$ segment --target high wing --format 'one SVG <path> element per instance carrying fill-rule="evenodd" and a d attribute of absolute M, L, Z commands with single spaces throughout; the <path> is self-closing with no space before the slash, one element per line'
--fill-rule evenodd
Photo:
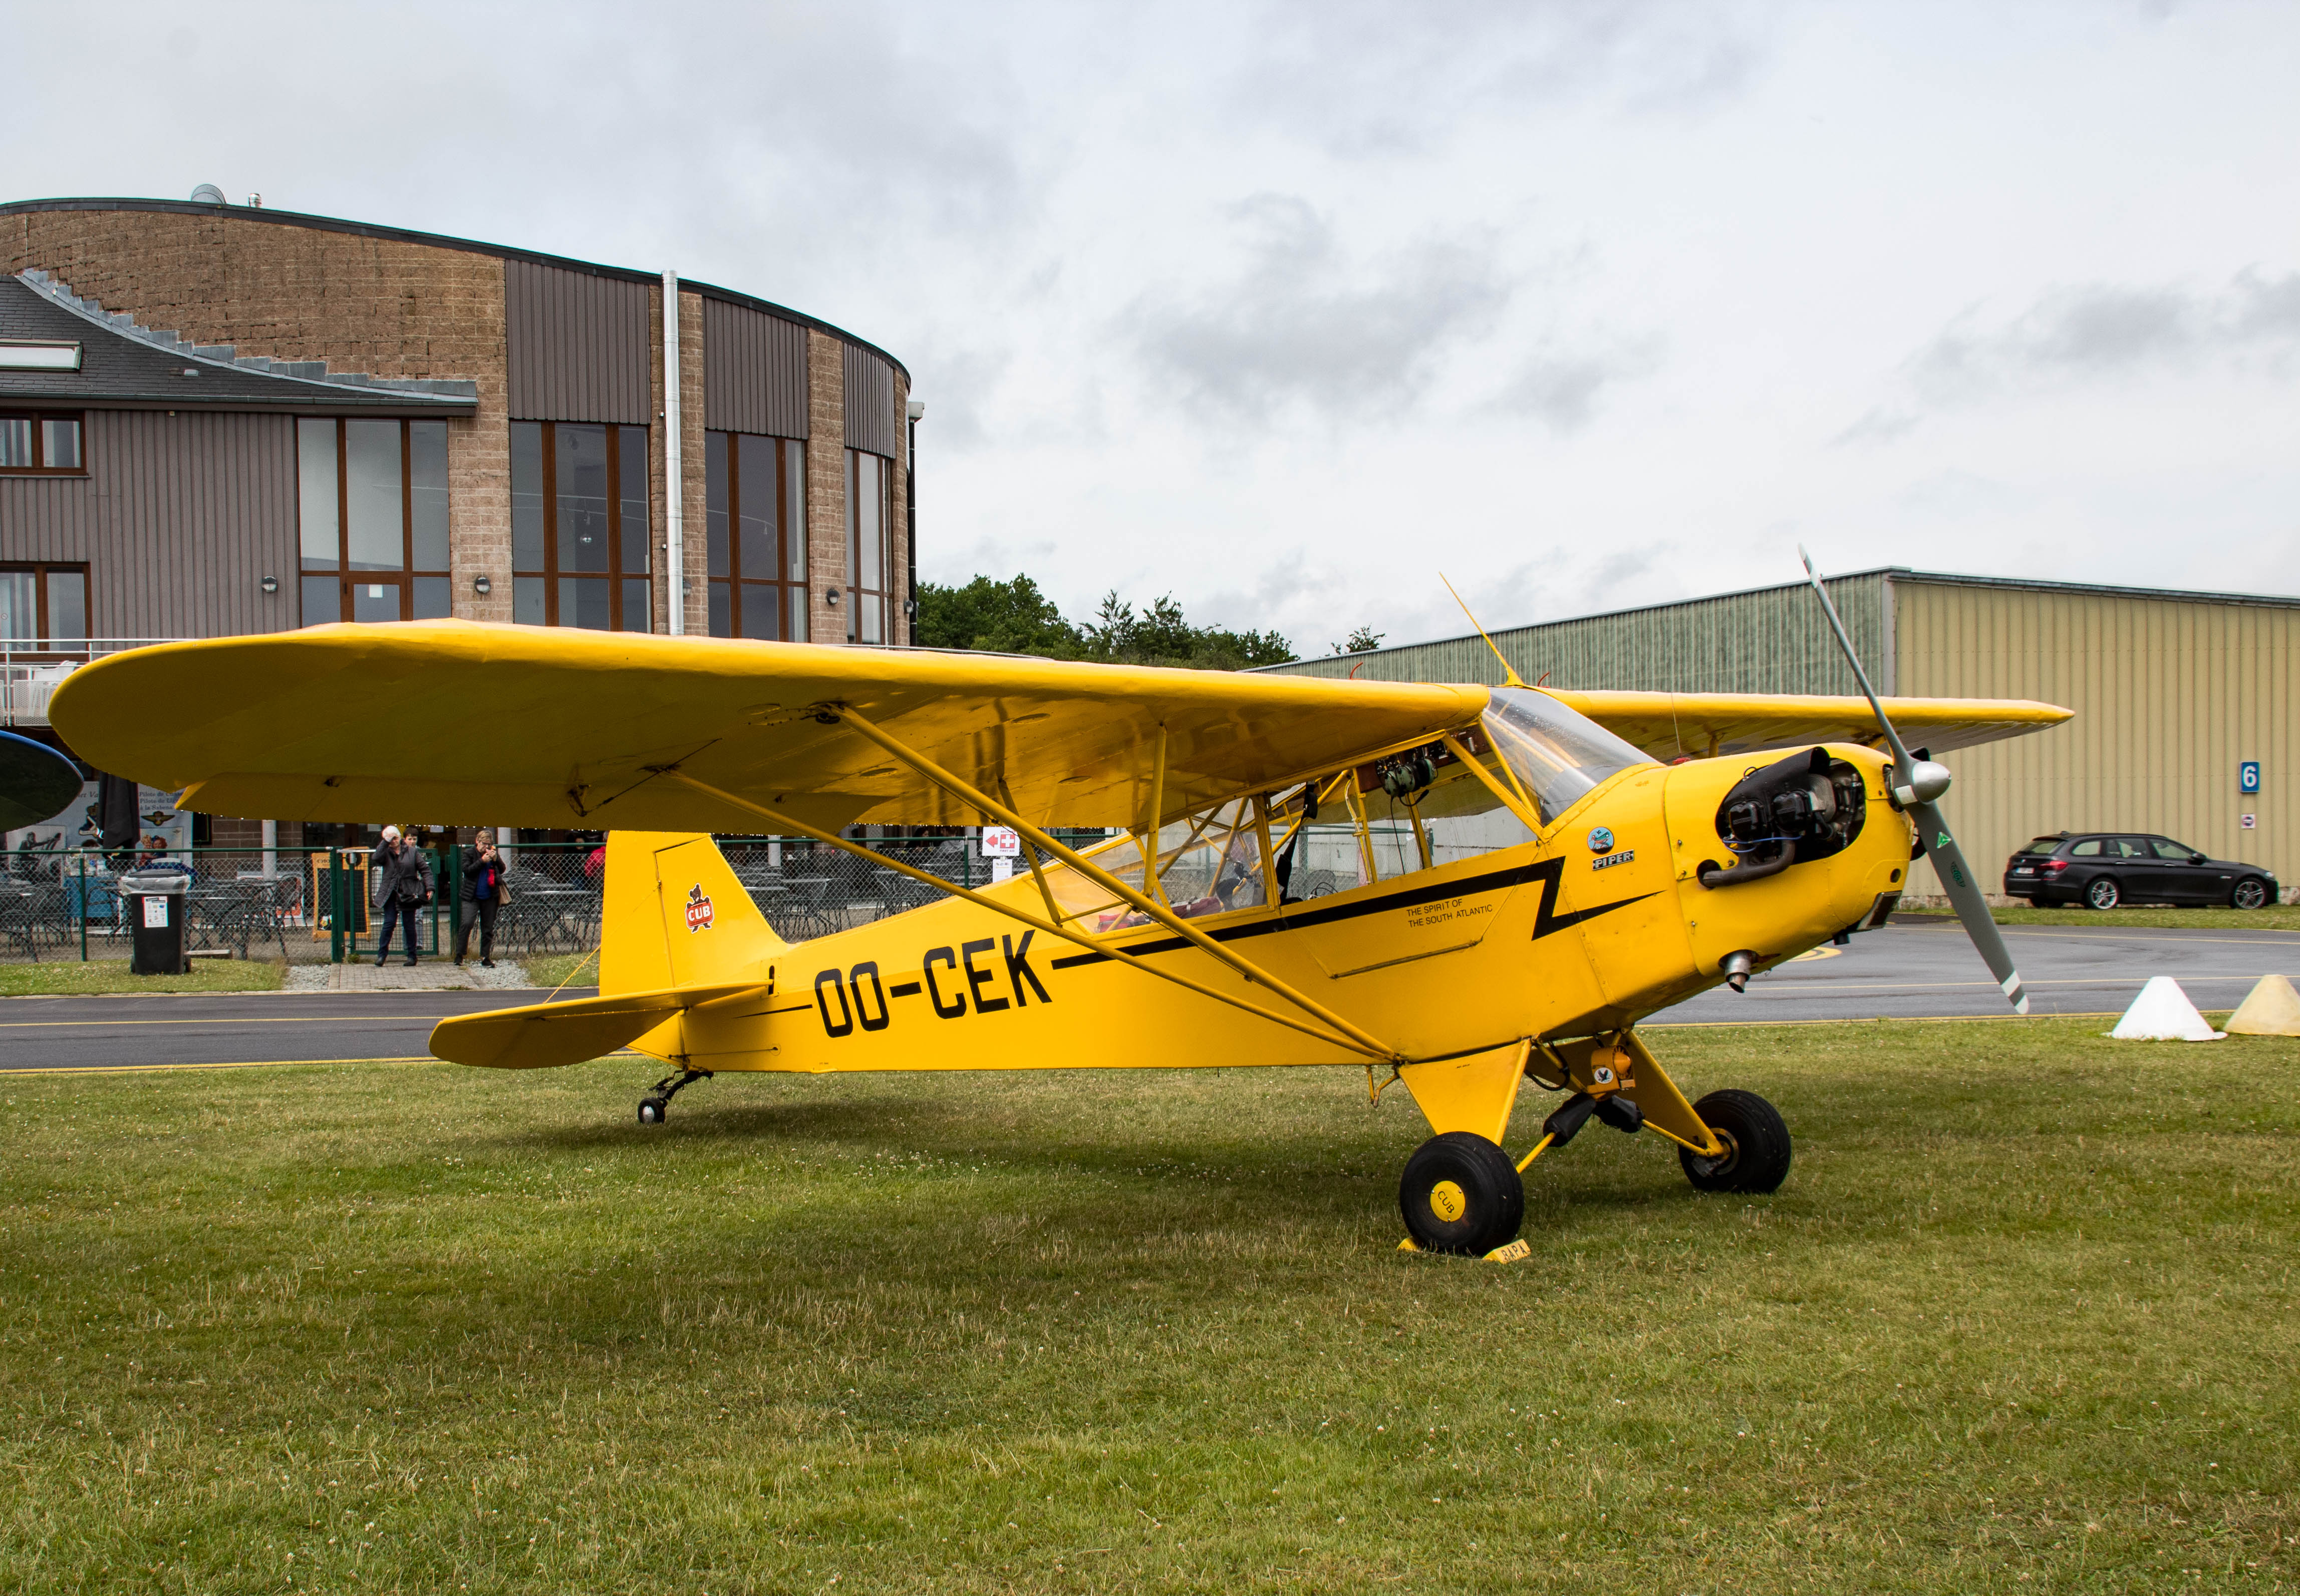
<path fill-rule="evenodd" d="M 394 816 L 414 822 L 727 832 L 755 831 L 757 817 L 657 774 L 665 768 L 831 831 L 859 822 L 972 825 L 981 817 L 829 716 L 825 705 L 846 704 L 951 772 L 1046 827 L 1138 827 L 1157 786 L 1162 819 L 1243 792 L 1266 791 L 1377 751 L 1475 723 L 1488 689 L 1062 662 L 998 655 L 634 635 L 441 620 L 314 627 L 303 631 L 165 644 L 114 654 L 73 672 L 51 700 L 51 720 L 79 755 L 101 769 L 187 794 L 180 802 L 203 812 L 322 821 Z"/>
<path fill-rule="evenodd" d="M 1707 757 L 1821 742 L 1855 742 L 1882 747 L 1885 738 L 1867 699 L 1858 696 L 1710 694 L 1551 689 L 1544 689 L 1664 763 L 1683 756 Z M 1888 697 L 1882 700 L 1886 711 L 1911 744 L 1922 744 L 1933 754 L 2046 729 L 2073 718 L 2069 709 L 2032 701 Z"/>
<path fill-rule="evenodd" d="M 394 816 L 416 822 L 729 832 L 756 830 L 759 817 L 690 784 L 751 800 L 829 831 L 860 823 L 970 825 L 982 815 L 838 718 L 847 708 L 960 779 L 1044 827 L 1139 827 L 1155 791 L 1162 820 L 1474 724 L 1489 689 L 1064 662 L 1001 655 L 664 636 L 441 620 L 321 626 L 292 632 L 157 645 L 112 655 L 72 672 L 51 700 L 51 722 L 96 767 L 172 791 L 198 811 L 318 821 Z M 1827 740 L 1876 741 L 1876 719 L 1862 698 L 1556 691 L 1554 694 L 1662 760 Z M 1898 724 L 1938 751 L 2040 728 L 2070 718 L 2068 710 L 2020 702 L 1893 699 L 1886 706 Z"/>

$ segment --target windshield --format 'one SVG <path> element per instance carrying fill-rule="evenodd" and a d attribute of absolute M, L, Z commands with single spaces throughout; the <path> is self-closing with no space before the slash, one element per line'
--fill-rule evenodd
<path fill-rule="evenodd" d="M 1636 747 L 1547 694 L 1529 688 L 1496 687 L 1482 719 L 1485 733 L 1534 801 L 1542 824 L 1546 826 L 1599 784 L 1622 769 L 1656 762 Z"/>

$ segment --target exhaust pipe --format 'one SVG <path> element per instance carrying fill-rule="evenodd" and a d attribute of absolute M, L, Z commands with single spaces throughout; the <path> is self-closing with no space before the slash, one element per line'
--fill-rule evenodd
<path fill-rule="evenodd" d="M 1744 950 L 1728 954 L 1721 962 L 1720 968 L 1726 974 L 1728 985 L 1737 993 L 1744 993 L 1753 970 L 1754 955 L 1751 951 Z"/>

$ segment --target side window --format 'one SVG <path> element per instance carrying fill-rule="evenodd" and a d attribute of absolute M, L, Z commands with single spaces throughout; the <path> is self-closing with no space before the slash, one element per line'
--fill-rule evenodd
<path fill-rule="evenodd" d="M 2110 845 L 2112 855 L 2129 859 L 2146 859 L 2151 857 L 2149 851 L 2142 839 L 2130 837 L 2115 838 Z"/>
<path fill-rule="evenodd" d="M 82 427 L 80 416 L 24 412 L 0 416 L 0 475 L 84 475 L 86 470 L 82 443 Z"/>
<path fill-rule="evenodd" d="M 1345 769 L 1321 787 L 1316 822 L 1304 827 L 1295 863 L 1287 871 L 1288 895 L 1305 899 L 1480 857 L 1530 840 L 1534 835 L 1516 814 L 1494 795 L 1493 788 L 1441 748 L 1416 751 L 1429 759 L 1430 784 L 1401 798 L 1393 797 L 1383 778 L 1396 761 Z M 1481 737 L 1472 734 L 1472 750 L 1497 785 L 1509 779 Z"/>
<path fill-rule="evenodd" d="M 2098 838 L 2088 838 L 2075 844 L 2071 851 L 2073 857 L 2090 858 L 2101 856 L 2103 849 L 2103 840 Z"/>
<path fill-rule="evenodd" d="M 2165 837 L 2153 837 L 2148 839 L 2158 859 L 2186 864 L 2199 852 Z"/>

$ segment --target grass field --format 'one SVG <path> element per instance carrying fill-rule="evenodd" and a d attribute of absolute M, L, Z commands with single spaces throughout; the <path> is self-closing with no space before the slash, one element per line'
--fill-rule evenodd
<path fill-rule="evenodd" d="M 2235 930 L 2300 930 L 2300 905 L 2275 904 L 2247 911 L 2224 908 L 2121 907 L 2104 912 L 2076 907 L 2039 908 L 2024 905 L 1992 907 L 1992 917 L 1998 925 L 2072 926 L 2090 929 L 2214 928 Z M 1953 911 L 1945 908 L 1938 910 L 1902 910 L 1896 919 L 1912 914 L 1953 920 Z"/>
<path fill-rule="evenodd" d="M 595 986 L 597 980 L 596 953 L 587 952 L 570 954 L 550 954 L 529 957 L 521 961 L 531 985 L 543 989 L 555 988 L 572 980 L 575 986 Z"/>
<path fill-rule="evenodd" d="M 158 993 L 224 993 L 279 990 L 287 967 L 279 961 L 204 959 L 192 960 L 190 972 L 179 976 L 140 976 L 129 974 L 129 961 L 124 959 L 82 961 L 73 959 L 29 963 L 0 963 L 0 997 Z"/>
<path fill-rule="evenodd" d="M 1656 1048 L 1693 1092 L 1735 1083 L 1774 1097 L 1800 1138 L 1790 1181 L 1772 1198 L 1700 1198 L 1662 1144 L 1593 1126 L 1529 1176 L 1529 1262 L 1504 1267 L 1396 1253 L 1396 1172 L 1424 1131 L 1401 1092 L 1368 1111 L 1362 1075 L 1327 1071 L 830 1078 L 719 1077 L 681 1095 L 662 1130 L 633 1122 L 641 1065 L 505 1076 L 421 1066 L 0 1078 L 12 1124 L 0 1177 L 1 1587 L 12 1592 L 1557 1591 L 1683 1592 L 2290 1590 L 2300 1578 L 2299 1046 L 2246 1037 L 2206 1046 L 2108 1043 L 2097 1019 L 1656 1031 Z"/>

